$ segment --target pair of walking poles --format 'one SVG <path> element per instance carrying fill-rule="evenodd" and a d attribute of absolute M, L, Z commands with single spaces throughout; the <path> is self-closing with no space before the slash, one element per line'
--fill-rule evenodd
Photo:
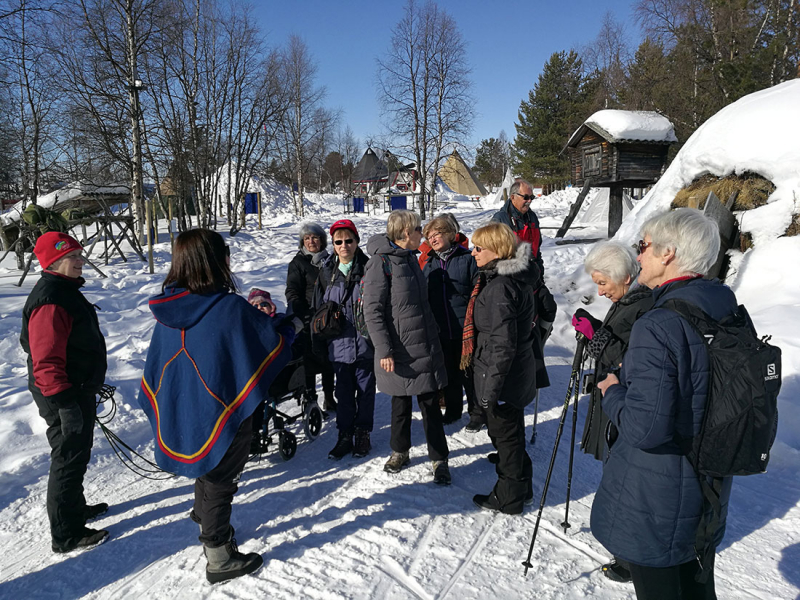
<path fill-rule="evenodd" d="M 545 503 L 561 437 L 571 398 L 573 402 L 572 431 L 568 471 L 565 517 L 561 525 L 566 533 L 567 529 L 571 526 L 568 520 L 572 478 L 577 420 L 578 401 L 580 394 L 580 383 L 582 376 L 584 353 L 587 341 L 585 336 L 578 334 L 577 339 L 577 345 L 567 391 L 560 418 L 554 445 L 544 486 L 527 558 L 522 564 L 525 568 L 524 575 L 532 568 L 531 559 Z M 538 410 L 538 394 L 537 394 L 535 411 L 535 420 Z M 535 442 L 536 434 L 534 421 L 534 430 L 531 443 Z"/>

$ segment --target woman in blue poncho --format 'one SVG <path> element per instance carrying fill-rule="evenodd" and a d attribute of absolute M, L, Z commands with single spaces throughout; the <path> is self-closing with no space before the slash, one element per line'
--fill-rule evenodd
<path fill-rule="evenodd" d="M 220 235 L 210 230 L 196 229 L 181 234 L 175 241 L 172 265 L 163 285 L 163 292 L 148 301 L 156 322 L 141 384 L 139 402 L 151 422 L 156 442 L 155 454 L 159 466 L 165 470 L 196 479 L 194 506 L 190 517 L 200 525 L 207 564 L 207 579 L 214 583 L 251 573 L 260 567 L 263 561 L 257 553 L 242 554 L 238 552 L 230 523 L 232 497 L 238 489 L 237 481 L 248 457 L 252 428 L 252 413 L 267 394 L 270 383 L 289 360 L 291 343 L 295 334 L 291 325 L 275 327 L 280 322 L 261 311 L 236 294 L 236 284 L 230 269 L 230 250 Z"/>

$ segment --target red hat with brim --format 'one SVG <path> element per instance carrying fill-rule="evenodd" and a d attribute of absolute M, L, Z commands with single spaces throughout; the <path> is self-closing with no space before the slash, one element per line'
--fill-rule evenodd
<path fill-rule="evenodd" d="M 48 232 L 39 237 L 34 248 L 34 252 L 42 268 L 46 269 L 59 259 L 76 250 L 82 250 L 82 246 L 77 240 L 66 234 L 58 232 Z"/>
<path fill-rule="evenodd" d="M 360 242 L 360 237 L 358 233 L 357 229 L 355 225 L 351 220 L 347 219 L 343 219 L 337 221 L 331 225 L 330 230 L 331 239 L 336 231 L 342 229 L 348 229 L 352 231 L 356 237 L 356 241 Z"/>

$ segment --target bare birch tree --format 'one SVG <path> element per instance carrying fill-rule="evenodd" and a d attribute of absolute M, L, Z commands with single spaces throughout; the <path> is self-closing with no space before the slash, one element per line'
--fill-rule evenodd
<path fill-rule="evenodd" d="M 473 116 L 470 75 L 470 69 L 467 63 L 465 43 L 452 17 L 430 0 L 420 3 L 415 0 L 408 0 L 403 18 L 395 27 L 387 54 L 378 61 L 378 86 L 381 103 L 391 138 L 398 140 L 397 155 L 414 157 L 421 196 L 420 213 L 425 218 L 428 206 L 425 195 L 435 187 L 436 171 L 447 147 L 463 146 L 471 128 Z"/>

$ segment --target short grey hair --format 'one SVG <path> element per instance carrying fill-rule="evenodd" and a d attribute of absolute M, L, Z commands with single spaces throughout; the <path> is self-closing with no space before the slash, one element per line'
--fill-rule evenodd
<path fill-rule="evenodd" d="M 391 212 L 387 221 L 387 237 L 393 242 L 406 239 L 406 231 L 411 231 L 421 226 L 421 219 L 420 215 L 413 211 L 402 209 L 398 209 Z"/>
<path fill-rule="evenodd" d="M 509 191 L 509 197 L 516 194 L 519 194 L 519 190 L 522 185 L 526 185 L 533 190 L 533 186 L 526 180 L 521 178 L 516 178 L 512 184 Z"/>
<path fill-rule="evenodd" d="M 649 235 L 655 252 L 675 251 L 675 260 L 681 274 L 695 274 L 706 275 L 717 260 L 721 244 L 718 223 L 698 210 L 690 208 L 680 208 L 651 218 L 644 223 L 641 230 L 642 239 Z"/>
<path fill-rule="evenodd" d="M 596 271 L 617 284 L 624 284 L 629 276 L 632 283 L 639 273 L 639 265 L 636 259 L 636 255 L 631 247 L 620 242 L 611 241 L 596 244 L 586 257 L 585 262 L 585 272 L 590 275 Z"/>
<path fill-rule="evenodd" d="M 460 231 L 460 226 L 454 214 L 449 212 L 444 212 L 439 214 L 439 216 L 446 219 L 452 223 L 457 233 Z"/>

